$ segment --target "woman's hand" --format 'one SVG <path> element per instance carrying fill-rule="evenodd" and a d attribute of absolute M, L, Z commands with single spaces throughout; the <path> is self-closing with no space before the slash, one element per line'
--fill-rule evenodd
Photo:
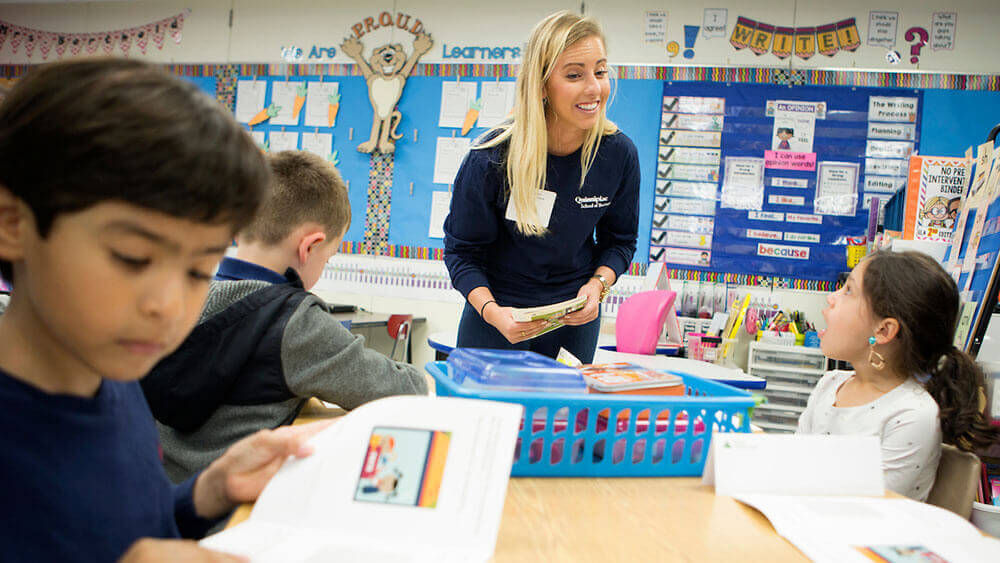
<path fill-rule="evenodd" d="M 548 323 L 542 320 L 527 322 L 518 322 L 513 319 L 512 307 L 502 307 L 497 304 L 493 303 L 484 309 L 484 320 L 495 328 L 512 344 L 531 339 L 545 328 Z"/>
<path fill-rule="evenodd" d="M 284 426 L 274 430 L 261 430 L 233 444 L 225 453 L 202 472 L 195 484 L 193 494 L 196 513 L 203 518 L 212 518 L 224 515 L 238 504 L 256 500 L 263 488 L 289 456 L 304 457 L 312 454 L 312 448 L 304 442 L 335 421 L 324 421 L 298 426 Z"/>
<path fill-rule="evenodd" d="M 133 543 L 119 561 L 121 563 L 167 562 L 172 561 L 188 563 L 236 563 L 248 561 L 246 558 L 223 553 L 202 548 L 195 541 L 172 539 L 166 540 L 162 539 L 142 538 Z"/>
<path fill-rule="evenodd" d="M 603 286 L 600 281 L 595 278 L 592 278 L 579 289 L 577 296 L 587 296 L 587 301 L 583 309 L 567 314 L 560 319 L 565 325 L 572 326 L 577 326 L 586 324 L 592 321 L 598 317 L 600 302 L 600 295 L 603 290 Z"/>

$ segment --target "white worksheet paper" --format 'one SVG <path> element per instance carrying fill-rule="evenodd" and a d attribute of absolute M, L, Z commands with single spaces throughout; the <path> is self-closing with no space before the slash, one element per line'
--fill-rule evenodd
<path fill-rule="evenodd" d="M 247 123 L 259 112 L 265 108 L 264 104 L 266 97 L 267 82 L 254 80 L 239 80 L 237 83 L 237 90 L 235 114 L 236 120 L 242 123 Z"/>
<path fill-rule="evenodd" d="M 494 127 L 503 122 L 512 111 L 515 102 L 516 82 L 482 82 L 481 109 L 478 121 L 478 127 Z"/>
<path fill-rule="evenodd" d="M 439 127 L 462 127 L 466 115 L 472 101 L 476 100 L 477 82 L 442 82 L 442 90 L 439 123 Z"/>
<path fill-rule="evenodd" d="M 441 184 L 452 184 L 470 145 L 470 139 L 459 137 L 438 137 L 436 148 L 433 182 Z"/>
<path fill-rule="evenodd" d="M 313 81 L 309 82 L 305 108 L 305 118 L 304 125 L 312 127 L 328 127 L 329 123 L 328 119 L 329 99 L 330 96 L 339 94 L 339 82 L 319 82 Z"/>

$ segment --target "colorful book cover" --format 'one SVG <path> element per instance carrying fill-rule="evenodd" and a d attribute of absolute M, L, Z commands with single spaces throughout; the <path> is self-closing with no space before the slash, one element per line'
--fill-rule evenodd
<path fill-rule="evenodd" d="M 952 231 L 956 223 L 965 184 L 965 159 L 917 155 L 910 157 L 909 171 L 907 184 L 903 234 L 903 239 L 950 243 Z"/>
<path fill-rule="evenodd" d="M 854 549 L 870 560 L 879 563 L 947 563 L 946 559 L 935 552 L 921 545 L 881 545 L 877 546 L 859 546 Z"/>
<path fill-rule="evenodd" d="M 683 383 L 682 378 L 673 374 L 647 369 L 635 364 L 624 362 L 585 365 L 580 368 L 583 376 L 592 387 L 601 391 L 610 392 L 657 387 L 677 386 Z"/>
<path fill-rule="evenodd" d="M 372 432 L 360 474 L 355 496 L 356 501 L 374 502 L 432 508 L 436 506 L 440 490 L 451 437 L 450 432 L 405 428 L 375 427 Z"/>

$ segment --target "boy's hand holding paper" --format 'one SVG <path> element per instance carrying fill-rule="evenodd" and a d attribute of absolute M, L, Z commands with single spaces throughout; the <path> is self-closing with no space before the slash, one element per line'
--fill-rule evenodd
<path fill-rule="evenodd" d="M 310 443 L 316 450 L 309 458 L 288 460 L 263 491 L 247 521 L 202 541 L 204 547 L 251 557 L 255 561 L 345 560 L 388 561 L 487 561 L 494 551 L 510 471 L 515 441 L 523 409 L 520 405 L 463 399 L 399 396 L 378 400 L 359 407 L 320 433 Z"/>

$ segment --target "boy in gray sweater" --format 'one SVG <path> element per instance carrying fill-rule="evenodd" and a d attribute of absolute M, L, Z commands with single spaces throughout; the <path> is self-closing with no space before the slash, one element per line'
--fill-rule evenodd
<path fill-rule="evenodd" d="M 350 208 L 346 188 L 338 171 L 321 157 L 302 151 L 286 151 L 270 156 L 273 182 L 255 221 L 237 236 L 237 256 L 224 258 L 213 281 L 198 325 L 178 350 L 159 363 L 141 383 L 160 431 L 166 472 L 177 483 L 207 467 L 233 443 L 258 430 L 290 423 L 310 396 L 351 409 L 377 398 L 399 394 L 427 394 L 426 379 L 416 367 L 393 360 L 364 346 L 364 338 L 352 334 L 331 316 L 326 302 L 307 291 L 317 282 L 327 261 L 335 254 L 350 223 Z"/>

